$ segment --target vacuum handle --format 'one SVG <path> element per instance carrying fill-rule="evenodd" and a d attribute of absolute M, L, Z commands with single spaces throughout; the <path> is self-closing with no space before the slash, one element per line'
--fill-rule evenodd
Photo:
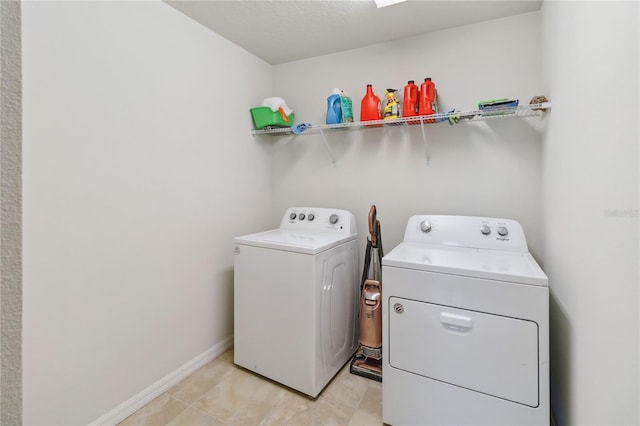
<path fill-rule="evenodd" d="M 377 228 L 376 230 L 377 222 L 377 217 L 376 206 L 372 205 L 369 212 L 368 221 L 369 233 L 371 236 L 370 242 L 371 241 L 373 247 L 377 247 Z"/>

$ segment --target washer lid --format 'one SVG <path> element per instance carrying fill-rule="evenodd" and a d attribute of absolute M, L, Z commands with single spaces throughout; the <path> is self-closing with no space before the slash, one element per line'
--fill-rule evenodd
<path fill-rule="evenodd" d="M 303 232 L 287 229 L 275 229 L 234 238 L 234 244 L 246 245 L 294 252 L 306 254 L 315 254 L 320 253 L 348 241 L 355 240 L 358 234 L 354 234 L 346 236 L 333 233 L 310 230 L 306 230 Z"/>
<path fill-rule="evenodd" d="M 457 275 L 541 286 L 548 286 L 548 278 L 529 252 L 507 251 L 425 244 L 412 242 L 402 242 L 382 259 L 382 266 L 394 267 Z"/>

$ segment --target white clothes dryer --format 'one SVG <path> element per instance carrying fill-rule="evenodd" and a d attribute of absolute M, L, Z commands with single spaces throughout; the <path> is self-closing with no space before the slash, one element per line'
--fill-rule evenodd
<path fill-rule="evenodd" d="M 238 365 L 313 397 L 317 397 L 326 385 L 351 357 L 357 348 L 357 319 L 359 298 L 357 232 L 355 217 L 348 211 L 325 208 L 289 208 L 285 213 L 279 228 L 268 231 L 235 238 L 234 275 L 234 362 Z"/>
<path fill-rule="evenodd" d="M 383 297 L 383 422 L 392 425 L 550 425 L 549 372 L 548 279 L 529 252 L 521 225 L 514 220 L 474 217 L 422 215 L 410 217 L 403 241 L 382 259 Z"/>

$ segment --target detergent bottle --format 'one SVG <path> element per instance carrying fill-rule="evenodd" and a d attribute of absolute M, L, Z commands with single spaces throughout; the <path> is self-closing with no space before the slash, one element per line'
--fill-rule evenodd
<path fill-rule="evenodd" d="M 326 124 L 336 124 L 341 123 L 342 119 L 341 97 L 339 89 L 334 89 L 331 95 L 327 99 L 328 104 L 326 118 Z"/>
<path fill-rule="evenodd" d="M 346 123 L 353 122 L 352 100 L 342 89 L 340 92 L 341 99 L 342 117 L 341 123 Z"/>
<path fill-rule="evenodd" d="M 404 88 L 404 93 L 402 111 L 402 116 L 407 117 L 416 116 L 418 113 L 418 88 L 414 80 L 409 80 L 407 84 Z"/>
<path fill-rule="evenodd" d="M 431 78 L 425 78 L 424 82 L 421 84 L 419 98 L 419 107 L 418 111 L 419 115 L 429 115 L 437 113 L 437 107 L 436 98 L 437 94 L 434 83 L 432 82 Z"/>
<path fill-rule="evenodd" d="M 383 111 L 383 116 L 385 120 L 390 120 L 399 118 L 399 102 L 396 96 L 397 89 L 386 89 L 385 94 L 385 105 Z"/>
<path fill-rule="evenodd" d="M 376 96 L 374 92 L 371 84 L 367 84 L 366 89 L 366 93 L 361 102 L 361 113 L 360 120 L 365 121 L 378 120 L 382 118 L 381 110 L 380 105 L 380 99 Z"/>

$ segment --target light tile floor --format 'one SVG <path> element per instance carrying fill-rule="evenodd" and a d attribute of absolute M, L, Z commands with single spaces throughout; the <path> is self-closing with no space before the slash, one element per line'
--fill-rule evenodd
<path fill-rule="evenodd" d="M 246 426 L 261 425 L 382 425 L 382 383 L 350 374 L 348 364 L 342 369 L 317 398 L 313 399 L 286 387 L 233 365 L 233 349 L 210 362 L 126 419 L 118 426 L 149 425 L 176 425 L 185 426 L 230 425 Z"/>

